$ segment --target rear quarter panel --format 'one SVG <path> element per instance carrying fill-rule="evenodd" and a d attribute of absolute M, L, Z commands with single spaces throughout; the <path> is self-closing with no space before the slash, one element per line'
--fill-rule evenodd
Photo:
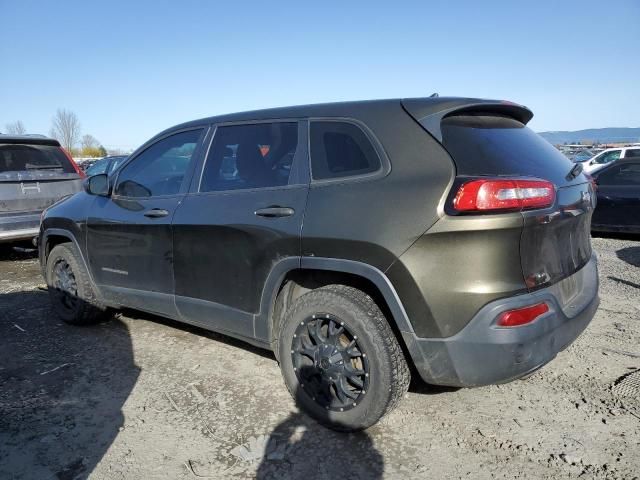
<path fill-rule="evenodd" d="M 344 112 L 347 116 L 364 123 L 380 143 L 391 164 L 390 172 L 382 178 L 337 180 L 329 183 L 311 183 L 304 222 L 302 243 L 303 255 L 353 260 L 366 263 L 384 271 L 438 219 L 438 206 L 443 195 L 455 173 L 452 161 L 442 146 L 438 143 L 404 111 L 398 101 L 397 107 L 373 106 L 361 112 Z"/>

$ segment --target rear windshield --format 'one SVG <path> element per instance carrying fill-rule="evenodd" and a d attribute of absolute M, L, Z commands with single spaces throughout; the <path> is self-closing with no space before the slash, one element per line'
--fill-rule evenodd
<path fill-rule="evenodd" d="M 11 172 L 20 172 L 38 170 L 48 170 L 69 173 L 74 173 L 75 171 L 73 167 L 65 155 L 59 147 L 42 145 L 31 145 L 7 144 L 5 145 L 0 145 L 0 173 Z"/>
<path fill-rule="evenodd" d="M 575 164 L 548 142 L 517 120 L 508 117 L 493 115 L 472 115 L 449 116 L 442 121 L 443 144 L 455 161 L 459 175 L 480 176 L 493 175 L 530 176 L 548 180 L 560 186 L 568 183 L 567 176 Z M 585 182 L 581 175 L 573 183 Z"/>

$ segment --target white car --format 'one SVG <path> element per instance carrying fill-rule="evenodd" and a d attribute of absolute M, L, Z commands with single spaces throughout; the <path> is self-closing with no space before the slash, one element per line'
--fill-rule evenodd
<path fill-rule="evenodd" d="M 612 148 L 603 151 L 587 161 L 582 163 L 584 172 L 590 173 L 598 170 L 608 164 L 622 158 L 630 158 L 632 157 L 640 159 L 640 146 L 634 146 L 630 147 Z"/>

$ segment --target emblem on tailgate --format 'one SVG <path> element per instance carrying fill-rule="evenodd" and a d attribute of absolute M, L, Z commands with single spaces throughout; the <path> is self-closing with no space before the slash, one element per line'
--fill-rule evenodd
<path fill-rule="evenodd" d="M 21 182 L 21 187 L 22 193 L 26 195 L 29 191 L 34 191 L 34 190 L 38 193 L 42 192 L 41 191 L 39 182 L 35 182 L 35 184 L 30 183 L 25 185 L 25 183 Z"/>

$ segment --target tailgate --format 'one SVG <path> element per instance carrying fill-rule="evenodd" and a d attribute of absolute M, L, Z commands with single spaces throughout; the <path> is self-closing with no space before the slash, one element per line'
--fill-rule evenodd
<path fill-rule="evenodd" d="M 577 170 L 572 170 L 576 165 L 545 140 L 524 125 L 531 118 L 528 111 L 513 105 L 501 105 L 484 104 L 466 107 L 459 111 L 450 109 L 443 117 L 442 112 L 415 119 L 433 135 L 440 140 L 455 162 L 458 177 L 478 178 L 482 177 L 540 179 L 552 182 L 556 190 L 556 200 L 552 206 L 544 209 L 523 211 L 524 222 L 519 247 L 523 274 L 526 285 L 531 290 L 550 285 L 570 276 L 585 265 L 591 257 L 590 228 L 591 216 L 595 203 L 595 196 L 588 178 Z"/>
<path fill-rule="evenodd" d="M 80 178 L 77 174 L 66 174 L 66 178 L 10 181 L 0 179 L 0 213 L 22 212 L 40 212 L 61 198 L 80 191 L 82 187 L 82 182 Z"/>
<path fill-rule="evenodd" d="M 592 253 L 590 238 L 591 217 L 595 204 L 595 196 L 590 182 L 559 188 L 556 195 L 556 204 L 551 211 L 531 211 L 522 213 L 525 218 L 520 248 L 523 272 L 527 286 L 531 290 L 553 284 L 572 275 L 584 266 L 590 260 Z M 568 302 L 574 297 L 575 291 L 566 291 L 562 295 Z M 570 290 L 572 282 L 562 282 Z"/>

